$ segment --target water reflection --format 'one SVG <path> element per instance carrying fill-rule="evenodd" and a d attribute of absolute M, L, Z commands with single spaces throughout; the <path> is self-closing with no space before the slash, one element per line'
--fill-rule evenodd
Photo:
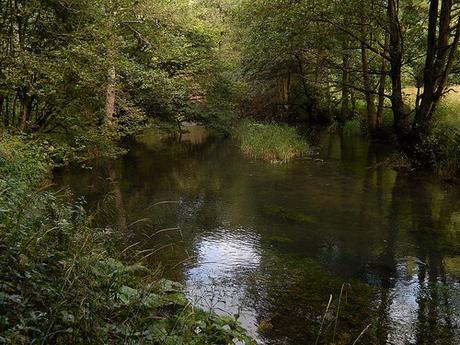
<path fill-rule="evenodd" d="M 210 309 L 223 314 L 236 315 L 255 335 L 257 328 L 257 311 L 253 308 L 249 307 L 247 301 L 247 293 L 248 287 L 245 283 L 245 276 L 252 275 L 259 267 L 261 258 L 259 245 L 260 241 L 259 236 L 250 231 L 231 228 L 229 229 L 218 229 L 204 234 L 195 240 L 194 253 L 196 253 L 196 262 L 188 269 L 185 281 L 186 291 L 189 298 L 194 304 L 206 309 Z"/>
<path fill-rule="evenodd" d="M 333 294 L 332 306 L 327 315 L 318 343 L 350 344 L 367 325 L 371 324 L 361 343 L 390 344 L 458 344 L 460 336 L 460 198 L 458 186 L 445 185 L 429 179 L 398 174 L 380 164 L 388 155 L 388 148 L 351 138 L 328 135 L 321 136 L 318 156 L 284 165 L 271 165 L 244 158 L 230 141 L 206 137 L 205 132 L 197 129 L 178 140 L 162 140 L 147 134 L 134 143 L 128 155 L 116 161 L 96 161 L 92 170 L 69 169 L 57 172 L 58 184 L 70 186 L 77 195 L 85 195 L 91 209 L 98 207 L 105 211 L 98 221 L 104 225 L 110 224 L 126 234 L 130 241 L 142 243 L 143 248 L 164 248 L 148 258 L 153 265 L 160 260 L 167 275 L 184 283 L 189 296 L 197 305 L 238 316 L 245 326 L 263 344 L 309 344 L 315 342 L 329 296 Z"/>

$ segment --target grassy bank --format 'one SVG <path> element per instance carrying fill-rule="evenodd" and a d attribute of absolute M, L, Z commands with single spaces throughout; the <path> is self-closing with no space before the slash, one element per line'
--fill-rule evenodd
<path fill-rule="evenodd" d="M 234 319 L 218 317 L 214 314 L 206 313 L 191 306 L 183 294 L 179 284 L 161 279 L 159 274 L 144 267 L 142 263 L 129 261 L 129 250 L 121 254 L 112 243 L 117 241 L 118 235 L 109 229 L 101 229 L 93 227 L 82 202 L 47 191 L 49 171 L 53 165 L 48 150 L 40 146 L 31 146 L 29 142 L 16 136 L 3 135 L 0 139 L 0 343 L 22 344 L 29 343 L 109 343 L 132 344 L 138 343 L 159 344 L 227 344 L 238 338 L 248 344 L 252 341 L 246 337 Z"/>
<path fill-rule="evenodd" d="M 238 141 L 241 149 L 244 153 L 254 158 L 261 159 L 271 162 L 286 162 L 292 159 L 300 156 L 308 151 L 308 145 L 300 136 L 295 128 L 283 125 L 273 123 L 267 124 L 244 120 L 234 129 L 234 134 Z"/>

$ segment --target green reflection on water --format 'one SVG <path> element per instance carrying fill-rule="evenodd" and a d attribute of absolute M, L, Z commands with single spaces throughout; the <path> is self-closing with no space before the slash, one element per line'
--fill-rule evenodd
<path fill-rule="evenodd" d="M 458 344 L 460 322 L 460 199 L 458 186 L 444 185 L 426 178 L 401 175 L 378 164 L 388 156 L 388 148 L 352 138 L 329 135 L 320 135 L 318 155 L 282 165 L 272 165 L 244 158 L 231 141 L 207 136 L 202 130 L 196 129 L 181 138 L 163 140 L 148 134 L 132 144 L 130 154 L 115 161 L 96 161 L 92 170 L 68 169 L 56 172 L 57 184 L 69 186 L 75 194 L 85 196 L 90 210 L 100 209 L 97 221 L 103 225 L 111 225 L 124 234 L 128 242 L 141 242 L 142 249 L 165 247 L 148 258 L 152 265 L 161 262 L 167 276 L 182 281 L 198 305 L 206 307 L 210 304 L 232 314 L 238 314 L 246 327 L 263 342 L 271 344 L 293 344 L 314 343 L 329 296 L 334 296 L 319 343 L 331 343 L 341 287 L 346 283 L 334 342 L 348 345 L 370 323 L 362 343 L 383 344 Z M 258 333 L 260 323 L 271 326 Z"/>
<path fill-rule="evenodd" d="M 296 212 L 289 209 L 278 206 L 266 206 L 261 209 L 264 216 L 271 216 L 276 218 L 280 218 L 284 220 L 308 224 L 317 222 L 312 217 L 305 214 L 301 212 Z"/>

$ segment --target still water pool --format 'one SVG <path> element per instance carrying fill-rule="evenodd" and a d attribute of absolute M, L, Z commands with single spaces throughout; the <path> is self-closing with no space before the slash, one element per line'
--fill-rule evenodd
<path fill-rule="evenodd" d="M 129 143 L 129 153 L 119 159 L 94 161 L 85 168 L 67 168 L 56 171 L 56 183 L 85 198 L 89 212 L 96 212 L 99 225 L 112 227 L 140 250 L 151 249 L 142 253 L 153 268 L 160 263 L 166 277 L 182 282 L 190 299 L 197 305 L 224 314 L 236 315 L 249 333 L 263 344 L 351 344 L 363 333 L 357 344 L 460 344 L 460 188 L 424 177 L 416 177 L 400 174 L 380 164 L 388 155 L 388 149 L 359 139 L 326 134 L 319 137 L 317 150 L 308 157 L 285 164 L 273 165 L 244 157 L 231 140 L 209 136 L 201 128 L 193 128 L 180 139 L 159 139 L 157 135 L 148 132 Z"/>

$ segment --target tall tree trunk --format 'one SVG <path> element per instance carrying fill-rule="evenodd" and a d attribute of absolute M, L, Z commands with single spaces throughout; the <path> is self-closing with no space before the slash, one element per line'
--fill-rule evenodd
<path fill-rule="evenodd" d="M 105 108 L 106 118 L 106 122 L 108 126 L 112 126 L 113 122 L 113 118 L 115 113 L 116 97 L 116 71 L 113 65 L 108 72 L 108 81 L 106 93 L 106 101 Z"/>
<path fill-rule="evenodd" d="M 390 76 L 392 83 L 392 92 L 391 97 L 392 109 L 394 116 L 394 128 L 399 142 L 403 147 L 406 143 L 409 132 L 408 115 L 405 110 L 402 92 L 401 72 L 402 67 L 403 46 L 401 28 L 399 22 L 397 0 L 388 0 L 387 5 L 387 16 L 389 24 L 389 53 L 391 69 L 390 70 Z"/>
<path fill-rule="evenodd" d="M 437 43 L 436 36 L 438 16 L 439 4 L 439 0 L 431 0 L 430 2 L 428 26 L 427 45 L 423 81 L 423 93 L 421 97 L 420 105 L 417 109 L 414 122 L 415 128 L 416 126 L 418 131 L 424 124 L 426 116 L 431 112 L 434 105 L 433 100 L 436 75 L 435 67 L 436 61 Z M 439 32 L 439 36 L 443 33 Z"/>
<path fill-rule="evenodd" d="M 24 131 L 27 129 L 27 112 L 24 101 L 21 105 L 21 130 Z"/>
<path fill-rule="evenodd" d="M 29 120 L 33 102 L 33 97 L 29 95 L 28 95 L 26 91 L 23 91 L 23 94 L 21 106 L 21 130 L 23 131 L 27 130 L 28 122 Z"/>
<path fill-rule="evenodd" d="M 431 0 L 430 5 L 428 26 L 427 49 L 423 79 L 423 92 L 420 98 L 420 104 L 417 108 L 413 125 L 413 134 L 416 141 L 420 141 L 429 129 L 433 115 L 437 105 L 443 94 L 446 87 L 448 78 L 451 72 L 458 46 L 460 37 L 460 17 L 455 27 L 455 36 L 450 43 L 453 0 L 442 0 L 440 13 L 438 0 Z"/>
<path fill-rule="evenodd" d="M 309 120 L 313 120 L 311 119 L 317 117 L 318 102 L 316 98 L 309 92 L 309 89 L 307 83 L 305 79 L 305 75 L 301 58 L 300 57 L 296 55 L 297 63 L 298 61 L 299 74 L 301 78 L 301 81 L 304 92 L 305 97 L 307 98 L 310 112 L 308 115 L 310 116 Z"/>
<path fill-rule="evenodd" d="M 331 87 L 329 81 L 327 80 L 325 88 L 325 98 L 327 103 L 327 107 L 326 109 L 330 110 L 332 109 L 333 97 L 332 99 Z"/>
<path fill-rule="evenodd" d="M 290 98 L 291 78 L 291 73 L 289 70 L 287 76 L 283 81 L 283 99 L 284 109 L 286 113 L 286 115 L 289 115 L 290 111 Z"/>
<path fill-rule="evenodd" d="M 4 116 L 5 126 L 8 127 L 10 123 L 10 118 L 9 99 L 8 94 L 5 98 L 4 112 Z"/>
<path fill-rule="evenodd" d="M 17 111 L 17 101 L 18 97 L 17 94 L 16 94 L 13 99 L 12 108 L 12 121 L 13 125 L 16 125 Z"/>
<path fill-rule="evenodd" d="M 350 108 L 350 90 L 349 86 L 350 82 L 350 75 L 349 71 L 350 65 L 350 59 L 348 43 L 349 43 L 347 38 L 344 38 L 342 48 L 343 48 L 342 65 L 342 97 L 340 117 L 339 121 L 342 126 L 349 117 L 350 113 L 349 106 Z"/>
<path fill-rule="evenodd" d="M 362 37 L 361 46 L 361 60 L 363 83 L 364 94 L 366 103 L 367 117 L 368 126 L 372 134 L 375 130 L 376 126 L 376 116 L 374 100 L 374 92 L 371 78 L 369 70 L 369 62 L 367 49 L 364 40 L 367 36 L 367 29 L 366 24 L 364 20 L 365 17 L 363 12 L 362 16 L 361 33 Z"/>
<path fill-rule="evenodd" d="M 369 129 L 371 130 L 371 134 L 375 130 L 377 121 L 376 118 L 374 99 L 371 80 L 369 73 L 369 66 L 368 59 L 367 50 L 364 44 L 362 42 L 361 47 L 362 69 L 363 79 L 364 93 L 366 102 L 367 116 Z"/>
<path fill-rule="evenodd" d="M 350 95 L 351 107 L 351 111 L 349 113 L 349 118 L 352 118 L 356 113 L 356 95 L 354 91 L 355 90 L 350 90 Z"/>
<path fill-rule="evenodd" d="M 381 129 L 383 125 L 383 117 L 385 98 L 385 88 L 387 73 L 387 61 L 383 56 L 381 62 L 379 83 L 378 94 L 378 105 L 376 119 L 376 128 Z M 388 35 L 385 33 L 384 55 L 388 53 Z"/>
<path fill-rule="evenodd" d="M 4 125 L 7 126 L 7 112 L 4 112 L 3 107 L 4 109 L 5 97 L 2 95 L 0 95 L 0 118 L 1 118 Z"/>

